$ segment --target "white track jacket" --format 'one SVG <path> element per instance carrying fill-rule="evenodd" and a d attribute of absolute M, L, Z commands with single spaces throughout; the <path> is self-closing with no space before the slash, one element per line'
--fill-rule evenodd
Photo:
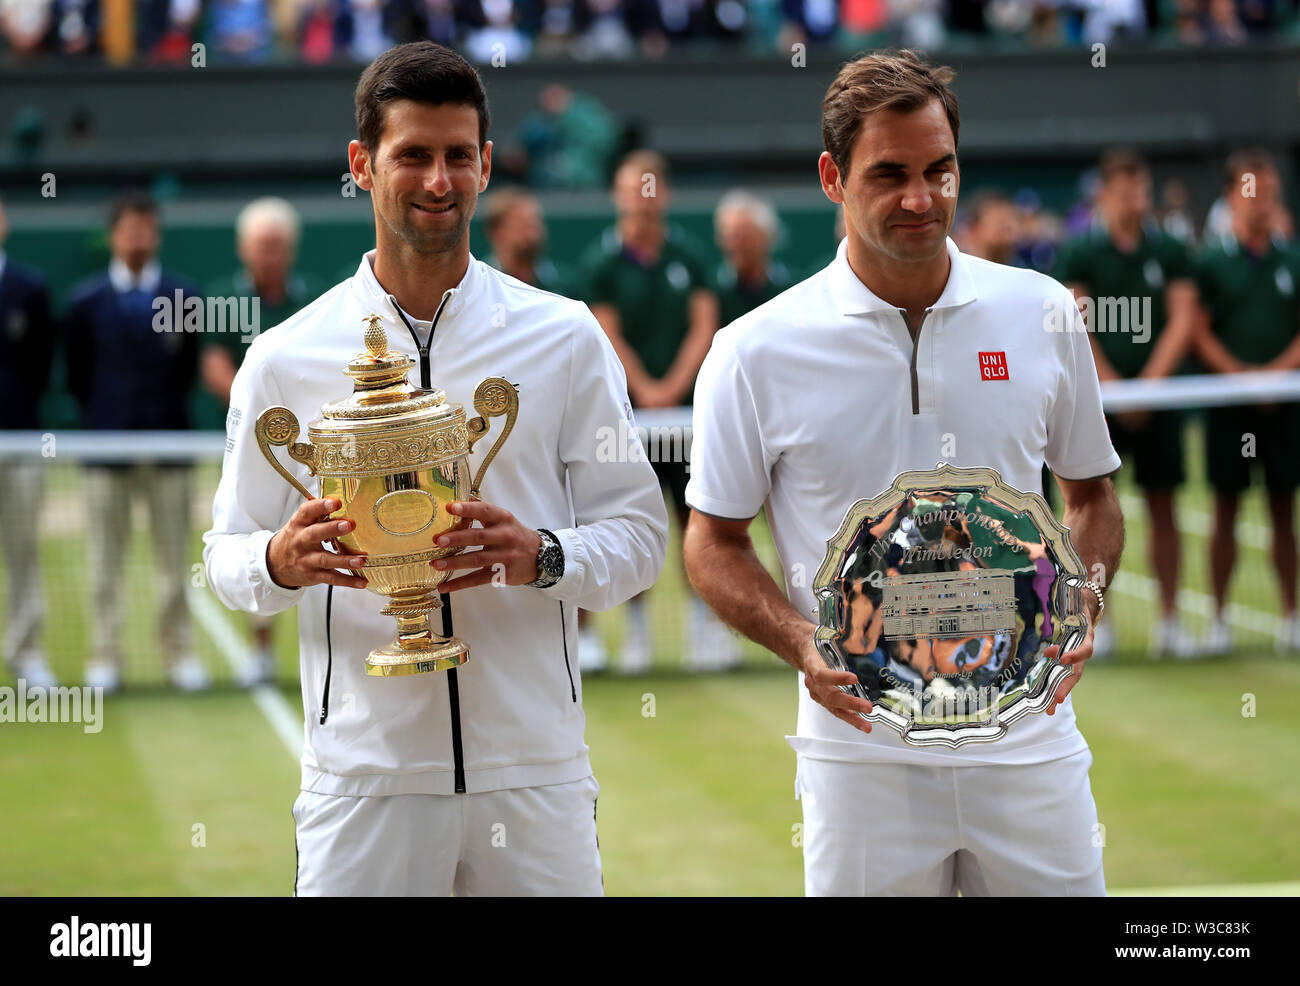
<path fill-rule="evenodd" d="M 577 610 L 605 610 L 652 586 L 664 565 L 669 521 L 653 468 L 625 437 L 632 422 L 624 372 L 607 338 L 585 304 L 533 288 L 471 257 L 466 275 L 445 297 L 426 344 L 427 322 L 418 346 L 372 272 L 373 251 L 364 257 L 356 274 L 253 342 L 233 384 L 223 469 L 204 550 L 207 578 L 216 596 L 229 608 L 270 615 L 298 605 L 302 695 L 306 716 L 301 789 L 331 795 L 451 794 L 573 782 L 590 774 L 577 654 Z M 472 394 L 480 379 L 499 374 L 519 386 L 520 409 L 516 426 L 485 475 L 480 496 L 512 512 L 524 525 L 554 530 L 567 556 L 562 580 L 550 588 L 485 585 L 444 596 L 452 631 L 470 646 L 470 661 L 457 670 L 391 678 L 368 677 L 363 663 L 369 651 L 394 639 L 396 621 L 379 613 L 387 599 L 367 590 L 319 585 L 301 589 L 283 589 L 269 578 L 266 546 L 303 500 L 266 462 L 253 435 L 257 416 L 273 404 L 291 408 L 305 431 L 326 403 L 352 392 L 342 369 L 363 348 L 363 315 L 384 314 L 390 348 L 416 359 L 410 382 L 439 388 L 473 415 Z M 281 461 L 307 489 L 318 492 L 320 483 L 280 448 Z M 494 441 L 505 419 L 496 417 L 470 459 L 475 469 Z"/>

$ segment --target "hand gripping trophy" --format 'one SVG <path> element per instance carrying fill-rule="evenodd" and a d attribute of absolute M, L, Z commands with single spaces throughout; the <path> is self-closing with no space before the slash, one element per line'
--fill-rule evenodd
<path fill-rule="evenodd" d="M 500 376 L 487 378 L 476 387 L 473 400 L 477 416 L 467 420 L 462 404 L 447 401 L 443 390 L 413 388 L 406 379 L 414 360 L 389 349 L 381 315 L 366 315 L 365 352 L 354 357 L 343 372 L 355 382 L 352 395 L 326 404 L 309 427 L 310 442 L 297 442 L 301 426 L 292 411 L 280 405 L 266 409 L 258 418 L 255 431 L 260 449 L 274 468 L 308 500 L 313 496 L 276 458 L 272 446 L 287 446 L 289 456 L 320 478 L 320 496 L 336 498 L 342 506 L 331 517 L 349 516 L 357 526 L 337 541 L 345 551 L 367 554 L 368 589 L 390 599 L 382 614 L 394 616 L 399 627 L 395 641 L 371 651 L 365 663 L 368 675 L 395 676 L 450 669 L 468 661 L 469 647 L 460 639 L 435 633 L 430 615 L 441 607 L 438 587 L 451 572 L 432 568 L 430 561 L 459 553 L 464 548 L 437 548 L 434 540 L 465 522 L 445 509 L 450 502 L 477 498 L 484 474 L 514 426 L 518 411 L 518 388 Z M 471 480 L 469 457 L 476 443 L 490 431 L 489 418 L 505 416 L 504 427 Z"/>

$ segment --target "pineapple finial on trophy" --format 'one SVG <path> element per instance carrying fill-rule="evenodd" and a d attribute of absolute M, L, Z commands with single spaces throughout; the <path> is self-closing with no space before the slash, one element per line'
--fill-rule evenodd
<path fill-rule="evenodd" d="M 386 334 L 382 324 L 383 318 L 374 312 L 364 317 L 363 321 L 367 324 L 364 337 L 367 353 L 374 358 L 380 358 L 388 352 L 388 344 Z"/>

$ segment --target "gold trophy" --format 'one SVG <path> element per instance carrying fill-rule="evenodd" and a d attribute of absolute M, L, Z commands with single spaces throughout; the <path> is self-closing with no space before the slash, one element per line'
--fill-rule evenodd
<path fill-rule="evenodd" d="M 474 391 L 474 407 L 479 415 L 467 421 L 462 404 L 447 402 L 444 391 L 413 388 L 406 379 L 414 360 L 389 349 L 381 315 L 372 314 L 365 317 L 365 352 L 349 362 L 344 373 L 355 382 L 351 397 L 326 404 L 309 427 L 310 442 L 297 442 L 301 427 L 294 413 L 282 406 L 268 408 L 258 417 L 255 432 L 260 449 L 274 468 L 308 500 L 314 497 L 277 460 L 271 446 L 287 446 L 290 457 L 320 477 L 320 496 L 336 498 L 342 505 L 330 517 L 347 517 L 356 524 L 352 532 L 336 539 L 341 551 L 368 555 L 363 574 L 370 590 L 390 599 L 382 613 L 396 618 L 399 630 L 393 643 L 371 651 L 365 663 L 368 675 L 397 676 L 449 669 L 464 664 L 470 655 L 466 643 L 455 637 L 444 637 L 433 630 L 431 614 L 442 607 L 438 587 L 451 572 L 433 568 L 430 561 L 459 553 L 464 548 L 439 548 L 434 539 L 466 522 L 445 509 L 450 502 L 477 499 L 485 471 L 512 430 L 518 413 L 518 388 L 500 376 L 484 379 Z M 469 454 L 490 429 L 489 418 L 505 415 L 504 428 L 471 480 Z"/>

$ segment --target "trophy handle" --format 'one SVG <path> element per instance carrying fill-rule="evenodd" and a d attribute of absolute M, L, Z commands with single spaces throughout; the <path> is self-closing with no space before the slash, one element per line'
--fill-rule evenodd
<path fill-rule="evenodd" d="M 477 499 L 485 472 L 514 427 L 518 411 L 518 387 L 501 377 L 490 377 L 480 382 L 474 393 L 474 408 L 479 414 L 467 422 L 469 452 L 473 450 L 474 446 L 490 429 L 488 418 L 505 415 L 506 420 L 502 431 L 480 466 L 472 482 L 471 495 Z"/>
<path fill-rule="evenodd" d="M 256 421 L 255 434 L 259 447 L 266 458 L 279 474 L 308 500 L 314 499 L 313 495 L 288 472 L 278 460 L 272 450 L 272 446 L 287 446 L 291 458 L 307 466 L 311 474 L 315 475 L 315 448 L 309 444 L 295 441 L 300 432 L 300 424 L 291 410 L 281 406 L 274 406 L 263 411 Z"/>

